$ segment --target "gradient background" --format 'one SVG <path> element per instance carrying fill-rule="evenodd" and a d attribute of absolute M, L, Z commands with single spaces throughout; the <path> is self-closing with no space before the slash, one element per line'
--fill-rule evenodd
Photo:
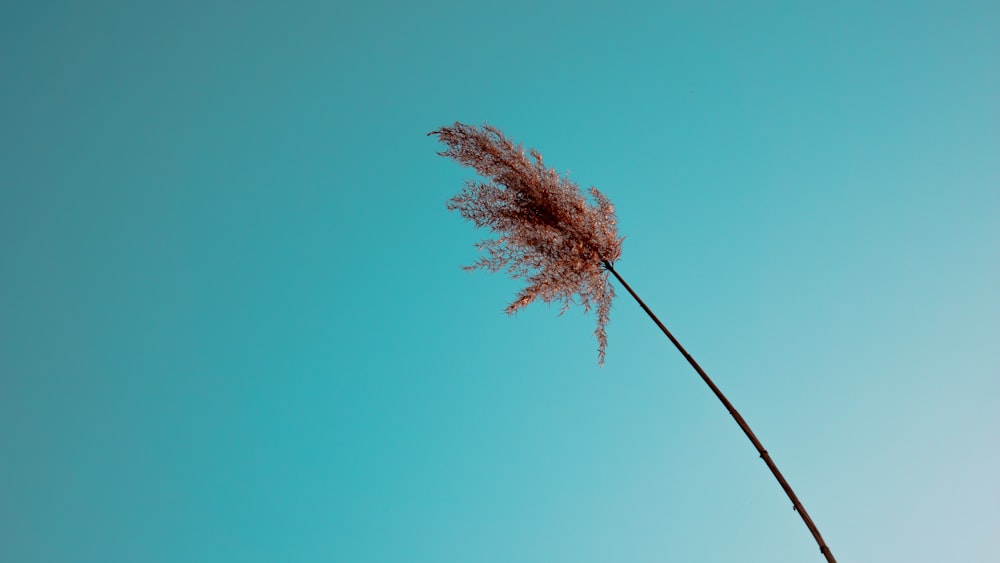
<path fill-rule="evenodd" d="M 471 243 L 484 236 L 443 207 L 471 172 L 434 155 L 441 147 L 424 133 L 455 120 L 495 124 L 585 186 L 598 185 L 616 203 L 626 247 L 618 268 L 742 410 L 797 491 L 841 562 L 997 562 L 1000 556 L 1000 6 L 995 1 L 674 3 L 375 2 L 12 2 L 0 7 L 0 562 L 41 562 L 820 562 L 813 540 L 746 439 L 696 375 L 622 291 L 613 312 L 607 366 L 597 368 L 592 317 L 535 304 L 513 320 L 500 313 L 520 282 L 458 268 L 477 257 Z"/>

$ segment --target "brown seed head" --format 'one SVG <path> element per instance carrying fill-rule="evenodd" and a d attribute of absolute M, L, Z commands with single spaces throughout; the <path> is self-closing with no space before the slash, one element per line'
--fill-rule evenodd
<path fill-rule="evenodd" d="M 576 302 L 586 311 L 596 308 L 597 326 L 594 333 L 599 343 L 599 363 L 603 365 L 607 342 L 606 331 L 614 291 L 603 264 L 616 262 L 621 253 L 622 238 L 617 235 L 614 207 L 606 197 L 593 186 L 589 190 L 592 202 L 587 199 L 575 183 L 544 165 L 541 155 L 532 148 L 526 156 L 524 148 L 509 141 L 500 130 L 485 124 L 481 128 L 457 122 L 432 132 L 449 148 L 439 153 L 475 170 L 489 182 L 467 181 L 463 190 L 449 201 L 447 207 L 479 227 L 486 227 L 498 236 L 476 244 L 483 256 L 466 270 L 482 269 L 494 272 L 505 270 L 514 278 L 524 278 L 528 284 L 505 310 L 510 314 L 538 299 L 548 303 L 561 302 L 563 312 Z"/>

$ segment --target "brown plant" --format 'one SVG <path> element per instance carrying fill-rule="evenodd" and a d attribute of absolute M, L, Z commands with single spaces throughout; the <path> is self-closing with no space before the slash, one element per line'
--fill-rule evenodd
<path fill-rule="evenodd" d="M 560 301 L 564 311 L 578 299 L 587 311 L 596 304 L 598 324 L 595 333 L 599 343 L 599 362 L 603 364 L 607 342 L 605 329 L 615 291 L 608 281 L 609 272 L 623 286 L 695 370 L 734 419 L 758 452 L 814 538 L 828 563 L 836 563 L 833 554 L 793 490 L 746 421 L 701 367 L 613 267 L 621 252 L 622 238 L 617 235 L 614 208 L 605 196 L 592 186 L 589 191 L 594 203 L 589 203 L 577 185 L 544 165 L 541 155 L 532 148 L 526 156 L 522 146 L 510 142 L 499 129 L 486 125 L 480 128 L 457 122 L 432 132 L 449 147 L 440 154 L 475 169 L 490 182 L 467 181 L 463 191 L 448 202 L 448 209 L 457 211 L 465 218 L 498 234 L 497 238 L 482 241 L 476 245 L 486 255 L 466 269 L 505 270 L 516 278 L 526 278 L 528 285 L 506 309 L 510 315 L 538 298 L 545 302 Z"/>
<path fill-rule="evenodd" d="M 614 294 L 604 263 L 613 263 L 621 254 L 622 239 L 617 235 L 614 208 L 607 198 L 593 186 L 589 191 L 593 203 L 589 202 L 576 184 L 545 165 L 541 156 L 534 148 L 528 151 L 508 140 L 501 131 L 488 125 L 479 128 L 457 122 L 432 132 L 449 147 L 441 154 L 473 168 L 490 182 L 467 181 L 463 191 L 448 201 L 448 208 L 480 227 L 488 228 L 499 236 L 475 244 L 485 255 L 465 269 L 483 269 L 493 272 L 505 270 L 514 278 L 523 278 L 529 283 L 505 309 L 510 315 L 536 300 L 561 303 L 563 313 L 574 303 L 579 303 L 586 311 L 596 308 L 597 326 L 594 333 L 599 345 L 599 363 L 603 365 L 607 343 L 606 327 Z"/>

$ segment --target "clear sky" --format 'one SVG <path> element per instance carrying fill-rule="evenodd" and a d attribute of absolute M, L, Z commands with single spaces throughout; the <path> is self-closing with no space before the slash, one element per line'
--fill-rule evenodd
<path fill-rule="evenodd" d="M 616 204 L 625 245 L 618 268 L 742 411 L 799 494 L 841 562 L 995 562 L 1000 560 L 1000 8 L 996 1 L 871 2 L 386 2 L 41 2 L 5 2 L 0 12 L 0 561 L 15 563 L 221 562 L 484 563 L 819 562 L 820 553 L 776 483 L 726 411 L 622 290 L 612 313 L 606 366 L 598 369 L 592 317 L 536 304 L 512 319 L 501 312 L 521 284 L 500 275 L 462 272 L 481 234 L 443 206 L 472 173 L 434 153 L 442 147 L 426 132 L 457 120 L 497 125 L 583 186 L 598 185 Z"/>

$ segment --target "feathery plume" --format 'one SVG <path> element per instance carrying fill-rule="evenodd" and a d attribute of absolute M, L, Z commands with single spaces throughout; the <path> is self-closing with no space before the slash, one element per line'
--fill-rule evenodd
<path fill-rule="evenodd" d="M 528 284 L 505 309 L 510 315 L 536 300 L 562 303 L 561 314 L 576 302 L 586 311 L 596 308 L 597 326 L 594 333 L 599 345 L 599 363 L 603 365 L 607 343 L 606 329 L 614 292 L 603 264 L 613 264 L 621 254 L 622 238 L 617 235 L 614 207 L 602 193 L 592 186 L 589 191 L 591 203 L 574 182 L 545 166 L 541 155 L 532 148 L 526 155 L 522 146 L 509 141 L 500 130 L 485 124 L 481 128 L 456 122 L 453 126 L 441 128 L 430 133 L 448 146 L 447 150 L 439 153 L 475 170 L 490 181 L 485 182 L 467 181 L 463 190 L 449 201 L 447 207 L 479 227 L 491 230 L 499 236 L 475 244 L 484 255 L 465 270 L 483 269 L 493 272 L 505 270 L 514 278 L 524 278 Z"/>

